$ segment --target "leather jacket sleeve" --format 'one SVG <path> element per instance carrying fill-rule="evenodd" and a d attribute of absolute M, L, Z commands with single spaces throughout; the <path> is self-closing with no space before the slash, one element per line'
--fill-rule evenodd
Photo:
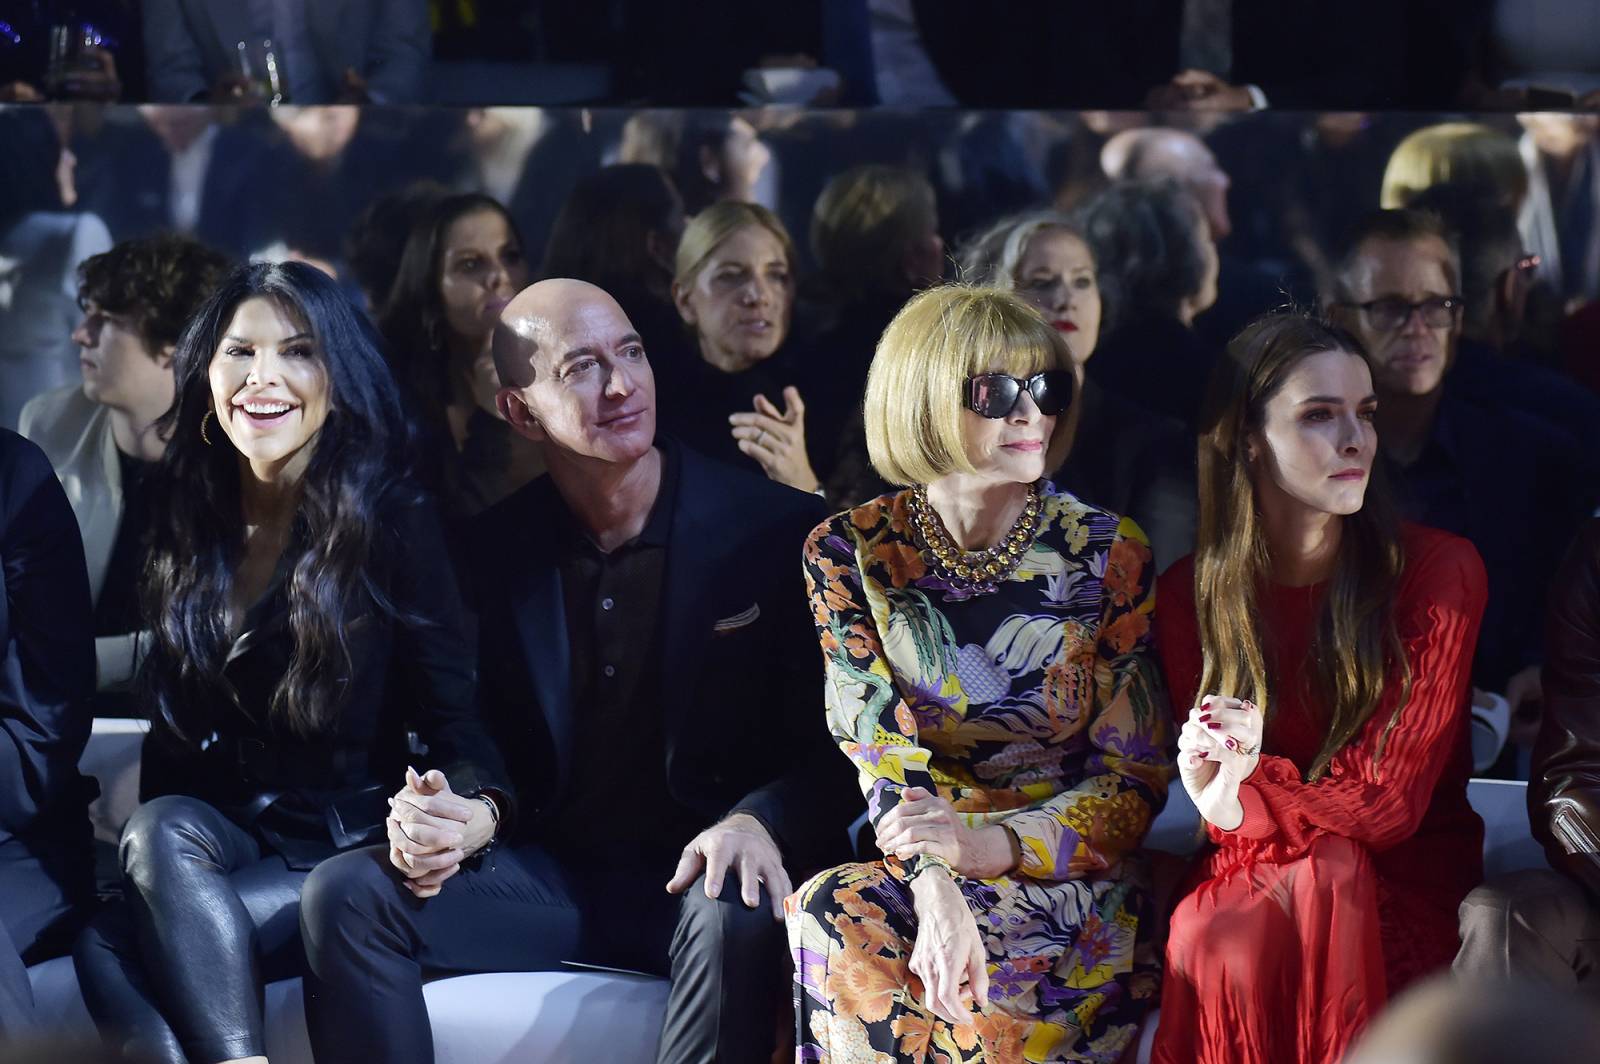
<path fill-rule="evenodd" d="M 1552 866 L 1567 873 L 1600 898 L 1600 519 L 1586 524 L 1564 561 L 1552 587 L 1543 677 L 1544 717 L 1534 752 L 1528 799 L 1531 825 Z"/>

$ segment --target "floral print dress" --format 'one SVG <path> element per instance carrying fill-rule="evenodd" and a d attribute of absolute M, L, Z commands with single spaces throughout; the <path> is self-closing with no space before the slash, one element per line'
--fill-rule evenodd
<path fill-rule="evenodd" d="M 932 855 L 840 866 L 811 878 L 788 901 L 788 933 L 796 967 L 797 1061 L 810 1062 L 1116 1061 L 1135 1038 L 1158 987 L 1160 962 L 1152 946 L 1149 897 L 1134 853 L 1165 797 L 1170 768 L 1170 716 L 1151 644 L 1154 579 L 1149 548 L 1136 524 L 1092 507 L 1046 484 L 1039 533 L 1014 574 L 988 594 L 957 590 L 928 567 L 910 528 L 909 491 L 882 497 L 819 525 L 805 544 L 805 571 L 825 661 L 828 726 L 856 767 L 874 824 L 896 805 L 904 788 L 920 786 L 950 801 L 971 827 L 1006 823 L 1022 846 L 1017 870 L 992 880 L 954 876 L 980 928 L 991 979 L 988 1006 L 954 1028 L 922 1006 L 923 986 L 908 968 L 917 926 L 909 882 L 925 869 L 949 864 Z"/>

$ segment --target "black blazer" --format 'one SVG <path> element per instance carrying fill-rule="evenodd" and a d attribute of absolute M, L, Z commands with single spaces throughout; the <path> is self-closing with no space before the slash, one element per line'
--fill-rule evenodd
<path fill-rule="evenodd" d="M 89 700 L 95 689 L 95 662 L 91 600 L 81 539 L 70 505 L 44 454 L 36 445 L 8 430 L 0 429 L 0 626 L 0 808 L 0 842 L 48 834 L 57 848 L 81 838 L 87 856 L 87 805 L 98 791 L 94 782 L 80 775 L 76 767 L 89 737 L 92 721 Z"/>
<path fill-rule="evenodd" d="M 143 799 L 172 792 L 206 799 L 241 824 L 254 824 L 269 845 L 297 866 L 306 867 L 338 850 L 378 840 L 387 810 L 385 800 L 403 785 L 406 765 L 443 770 L 457 794 L 491 786 L 515 807 L 502 760 L 475 713 L 475 677 L 460 599 L 438 517 L 431 501 L 407 500 L 398 491 L 380 507 L 379 530 L 372 552 L 377 586 L 395 607 L 395 618 L 372 610 L 349 624 L 351 663 L 347 696 L 337 721 L 327 733 L 304 738 L 268 720 L 267 705 L 293 653 L 283 569 L 250 612 L 223 673 L 237 695 L 237 705 L 210 706 L 211 741 L 181 742 L 165 728 L 154 728 L 145 743 L 141 789 Z M 428 750 L 421 756 L 411 751 L 408 731 Z"/>
<path fill-rule="evenodd" d="M 804 869 L 848 855 L 848 823 L 864 808 L 848 762 L 835 748 L 827 731 L 819 651 L 806 602 L 800 556 L 806 534 L 826 515 L 822 500 L 708 459 L 667 439 L 657 442 L 681 455 L 667 550 L 660 625 L 667 783 L 673 798 L 712 821 L 733 810 L 748 810 L 770 827 L 792 867 Z M 573 724 L 566 622 L 557 550 L 562 499 L 546 476 L 479 516 L 472 532 L 471 562 L 479 619 L 480 701 L 517 781 L 523 817 L 517 837 L 537 840 L 541 811 L 556 807 L 568 787 Z"/>

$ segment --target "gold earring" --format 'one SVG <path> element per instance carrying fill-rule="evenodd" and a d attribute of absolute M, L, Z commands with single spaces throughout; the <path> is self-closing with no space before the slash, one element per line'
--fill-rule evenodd
<path fill-rule="evenodd" d="M 207 410 L 204 415 L 200 424 L 200 434 L 205 444 L 209 446 L 212 442 L 209 436 L 207 428 L 208 422 L 213 416 L 213 411 Z"/>

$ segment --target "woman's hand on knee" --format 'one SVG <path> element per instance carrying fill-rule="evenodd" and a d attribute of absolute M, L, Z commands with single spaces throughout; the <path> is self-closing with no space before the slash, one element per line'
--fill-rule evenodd
<path fill-rule="evenodd" d="M 928 1010 L 955 1026 L 973 1023 L 972 1008 L 987 1009 L 989 979 L 984 946 L 975 919 L 954 881 L 941 869 L 929 869 L 911 883 L 918 926 L 909 968 L 923 983 L 923 1003 Z M 969 998 L 963 997 L 963 986 L 968 987 Z"/>

